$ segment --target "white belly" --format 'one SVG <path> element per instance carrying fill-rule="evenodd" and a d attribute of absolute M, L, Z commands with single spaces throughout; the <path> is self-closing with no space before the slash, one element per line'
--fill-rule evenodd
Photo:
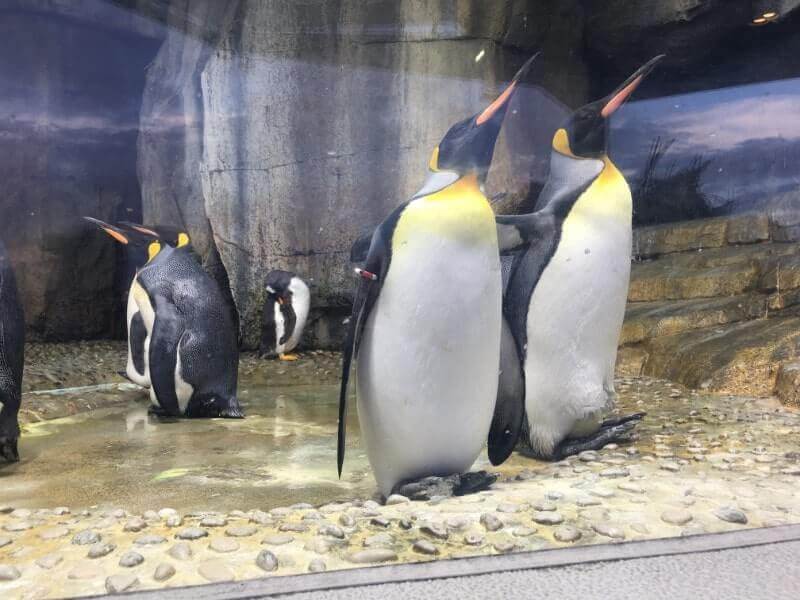
<path fill-rule="evenodd" d="M 526 408 L 533 448 L 544 455 L 549 455 L 557 444 L 569 436 L 585 436 L 597 429 L 603 413 L 614 400 L 613 378 L 617 347 L 624 314 L 630 274 L 631 230 L 630 194 L 621 193 L 614 204 L 613 199 L 599 211 L 581 205 L 584 199 L 579 200 L 564 225 L 560 242 L 555 254 L 545 269 L 531 298 L 527 322 L 526 387 Z"/>
<path fill-rule="evenodd" d="M 154 326 L 155 317 L 155 313 L 147 293 L 135 278 L 130 290 L 133 297 L 137 308 L 141 314 L 147 334 L 144 346 L 144 361 L 145 371 L 148 375 L 149 382 L 149 346 Z M 150 394 L 151 400 L 154 404 L 158 403 L 154 390 L 150 386 Z"/>
<path fill-rule="evenodd" d="M 465 244 L 457 239 L 420 236 L 393 257 L 379 297 L 366 324 L 359 352 L 356 373 L 359 417 L 368 455 L 381 493 L 388 495 L 395 483 L 428 475 L 443 475 L 468 471 L 487 439 L 496 397 L 501 324 L 501 276 L 496 242 Z"/>
<path fill-rule="evenodd" d="M 147 338 L 145 344 L 144 373 L 140 373 L 136 370 L 132 355 L 130 333 L 132 319 L 139 310 L 134 298 L 133 285 L 137 284 L 135 277 L 127 298 L 126 320 L 128 335 L 128 354 L 126 368 L 126 373 L 133 382 L 144 387 L 150 387 L 149 369 L 147 367 L 147 355 L 146 350 L 148 343 Z"/>

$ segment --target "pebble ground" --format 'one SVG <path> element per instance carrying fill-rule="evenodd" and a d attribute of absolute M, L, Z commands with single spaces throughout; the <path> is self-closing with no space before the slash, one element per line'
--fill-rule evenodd
<path fill-rule="evenodd" d="M 242 511 L 182 513 L 179 508 L 159 507 L 134 515 L 121 506 L 60 507 L 41 509 L 0 507 L 0 598 L 47 598 L 150 589 L 395 563 L 677 536 L 800 523 L 800 412 L 779 406 L 778 401 L 696 393 L 658 380 L 626 377 L 617 381 L 621 413 L 645 409 L 648 414 L 634 443 L 582 454 L 558 463 L 546 463 L 516 456 L 499 470 L 500 479 L 491 490 L 470 496 L 415 502 L 394 495 L 383 505 L 370 498 L 320 505 L 241 507 Z M 335 371 L 335 358 L 325 355 L 314 369 Z"/>

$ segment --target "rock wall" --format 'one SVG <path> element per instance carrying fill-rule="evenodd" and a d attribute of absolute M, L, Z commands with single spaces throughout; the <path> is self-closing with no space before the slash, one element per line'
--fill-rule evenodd
<path fill-rule="evenodd" d="M 241 318 L 244 347 L 256 346 L 264 275 L 272 268 L 291 269 L 311 280 L 314 303 L 307 343 L 314 346 L 338 346 L 353 284 L 347 256 L 352 240 L 378 223 L 395 206 L 409 197 L 423 183 L 428 155 L 450 125 L 484 107 L 536 47 L 564 45 L 560 30 L 579 36 L 563 8 L 548 28 L 542 26 L 520 2 L 335 1 L 331 2 L 237 2 L 220 9 L 217 2 L 174 2 L 170 22 L 173 28 L 148 75 L 138 150 L 145 220 L 182 222 L 191 230 L 204 257 L 219 253 Z M 525 128 L 510 126 L 499 143 L 496 163 L 488 185 L 490 192 L 506 192 L 505 210 L 527 196 L 529 166 L 512 163 L 525 153 Z M 551 70 L 541 76 L 548 85 L 571 90 L 570 100 L 583 101 L 588 87 L 579 52 L 562 52 L 564 69 L 551 59 Z M 189 35 L 180 23 L 220 23 L 215 31 Z M 523 126 L 528 119 L 525 103 L 519 99 L 509 119 Z M 164 120 L 176 122 L 176 128 L 164 134 L 160 128 Z"/>

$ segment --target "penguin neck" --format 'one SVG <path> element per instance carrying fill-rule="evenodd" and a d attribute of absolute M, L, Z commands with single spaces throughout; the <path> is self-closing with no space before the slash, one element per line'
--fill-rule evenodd
<path fill-rule="evenodd" d="M 480 188 L 477 174 L 473 172 L 464 175 L 448 186 L 429 195 L 422 197 L 427 201 L 432 201 L 436 202 L 469 199 L 481 199 L 488 201 Z"/>

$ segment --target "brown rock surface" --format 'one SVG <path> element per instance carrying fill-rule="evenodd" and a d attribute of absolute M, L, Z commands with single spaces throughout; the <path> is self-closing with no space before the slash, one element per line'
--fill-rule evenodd
<path fill-rule="evenodd" d="M 800 408 L 800 362 L 795 361 L 782 364 L 778 370 L 775 388 L 775 395 L 780 399 L 783 404 Z"/>

